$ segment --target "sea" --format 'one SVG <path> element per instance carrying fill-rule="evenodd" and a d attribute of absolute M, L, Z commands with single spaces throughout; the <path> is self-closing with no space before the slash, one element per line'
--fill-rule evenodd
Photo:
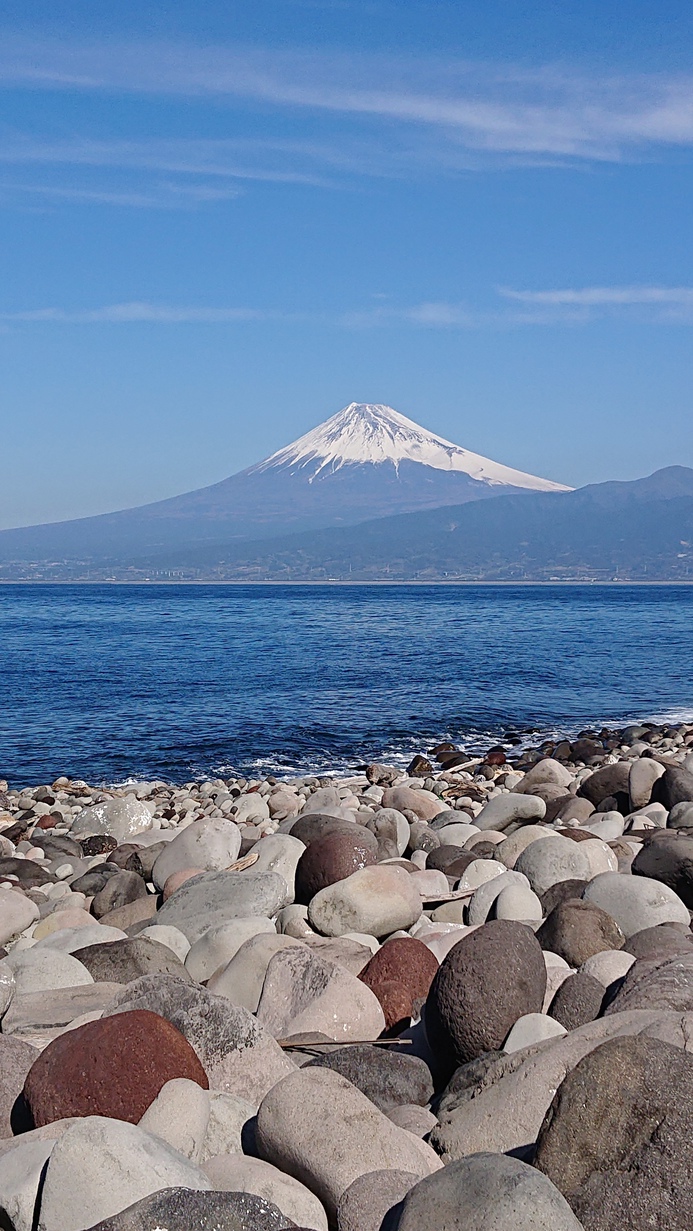
<path fill-rule="evenodd" d="M 177 784 L 206 777 L 349 775 L 372 759 L 405 767 L 412 755 L 446 739 L 473 753 L 499 742 L 514 748 L 558 735 L 643 720 L 693 721 L 693 587 L 658 585 L 30 585 L 0 585 L 0 775 L 16 787 L 49 782 L 63 774 L 95 784 L 160 779 Z"/>

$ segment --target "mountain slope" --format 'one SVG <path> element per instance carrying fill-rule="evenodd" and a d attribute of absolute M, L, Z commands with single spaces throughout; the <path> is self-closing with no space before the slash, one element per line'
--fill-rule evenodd
<path fill-rule="evenodd" d="M 319 427 L 262 462 L 209 487 L 141 507 L 100 516 L 0 532 L 0 562 L 81 562 L 125 565 L 144 552 L 163 552 L 184 543 L 201 545 L 270 536 L 291 528 L 297 531 L 336 525 L 352 525 L 369 518 L 495 497 L 505 491 L 565 490 L 559 485 L 490 461 L 432 434 L 390 408 L 381 405 L 352 403 Z"/>
<path fill-rule="evenodd" d="M 237 579 L 316 580 L 325 578 L 363 580 L 432 578 L 531 579 L 596 577 L 608 579 L 614 576 L 648 580 L 693 579 L 693 469 L 671 466 L 639 481 L 595 484 L 572 492 L 501 496 L 497 499 L 378 519 L 352 528 L 329 529 L 222 548 L 186 549 L 140 560 L 139 567 L 154 576 L 177 570 L 181 576 Z"/>

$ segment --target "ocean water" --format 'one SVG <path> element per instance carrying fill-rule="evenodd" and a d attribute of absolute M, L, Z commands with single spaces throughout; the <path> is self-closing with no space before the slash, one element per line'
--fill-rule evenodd
<path fill-rule="evenodd" d="M 158 777 L 177 783 L 204 776 L 349 772 L 372 758 L 405 765 L 410 756 L 444 737 L 474 752 L 500 740 L 530 737 L 640 719 L 693 719 L 693 588 L 660 586 L 101 586 L 0 586 L 0 774 L 16 786 L 51 781 L 61 773 L 99 783 Z"/>

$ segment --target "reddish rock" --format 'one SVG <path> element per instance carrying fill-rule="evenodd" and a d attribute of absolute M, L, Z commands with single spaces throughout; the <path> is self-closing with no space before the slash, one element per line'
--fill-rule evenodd
<path fill-rule="evenodd" d="M 354 833 L 334 832 L 313 840 L 301 856 L 296 869 L 296 902 L 308 904 L 319 891 L 350 876 L 356 871 L 377 862 L 377 857 L 372 848 L 370 833 L 358 825 L 352 825 Z M 368 839 L 363 837 L 364 833 L 369 833 Z"/>
<path fill-rule="evenodd" d="M 494 766 L 500 766 L 505 765 L 507 760 L 505 750 L 499 746 L 494 746 L 487 754 L 485 760 L 487 765 Z"/>
<path fill-rule="evenodd" d="M 166 879 L 163 889 L 162 897 L 164 902 L 168 901 L 171 896 L 187 881 L 203 873 L 204 869 L 194 868 L 186 868 L 173 873 Z"/>
<path fill-rule="evenodd" d="M 192 1047 L 178 1030 L 167 1020 L 147 1010 L 132 1010 L 85 1024 L 54 1039 L 33 1063 L 24 1085 L 24 1098 L 34 1124 L 39 1127 L 67 1117 L 97 1115 L 137 1123 L 166 1082 L 175 1078 L 189 1078 L 206 1090 L 209 1085 L 206 1073 Z"/>
<path fill-rule="evenodd" d="M 438 961 L 425 944 L 414 938 L 396 938 L 386 942 L 374 955 L 358 976 L 374 993 L 380 1002 L 384 1012 L 388 1030 L 404 1018 L 411 1017 L 427 996 L 432 982 L 438 970 Z"/>

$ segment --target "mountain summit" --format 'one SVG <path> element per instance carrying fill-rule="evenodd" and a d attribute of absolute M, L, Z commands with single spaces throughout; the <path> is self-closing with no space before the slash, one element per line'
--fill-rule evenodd
<path fill-rule="evenodd" d="M 42 565 L 39 576 L 90 576 L 94 569 L 124 568 L 137 558 L 156 559 L 158 552 L 171 557 L 181 548 L 189 556 L 199 546 L 270 537 L 282 533 L 353 525 L 365 520 L 480 500 L 506 493 L 561 492 L 570 489 L 486 459 L 424 429 L 387 405 L 352 403 L 319 426 L 261 462 L 212 485 L 173 498 L 112 514 L 0 532 L 0 562 L 4 576 L 33 562 Z"/>
<path fill-rule="evenodd" d="M 401 462 L 413 462 L 438 470 L 459 472 L 483 483 L 546 491 L 564 491 L 569 489 L 561 485 L 511 468 L 469 451 L 423 428 L 387 405 L 352 402 L 332 417 L 294 442 L 249 469 L 246 473 L 259 474 L 271 469 L 286 469 L 293 474 L 301 472 L 308 475 L 310 481 L 324 472 L 332 474 L 344 466 L 392 463 L 397 469 Z"/>

